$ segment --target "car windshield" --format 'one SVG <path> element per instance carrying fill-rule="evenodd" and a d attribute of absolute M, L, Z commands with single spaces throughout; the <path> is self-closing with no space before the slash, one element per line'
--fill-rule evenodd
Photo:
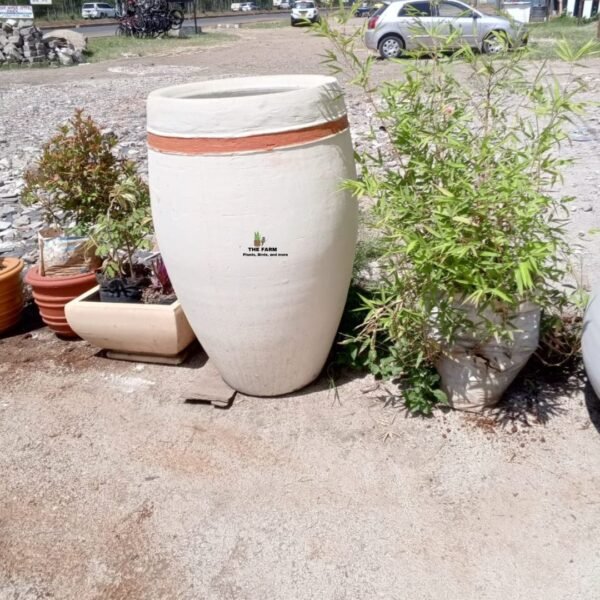
<path fill-rule="evenodd" d="M 84 4 L 83 7 L 85 9 L 89 9 L 94 8 L 94 4 Z"/>
<path fill-rule="evenodd" d="M 295 5 L 296 8 L 301 9 L 310 9 L 315 7 L 313 6 L 315 6 L 313 2 L 297 2 Z"/>

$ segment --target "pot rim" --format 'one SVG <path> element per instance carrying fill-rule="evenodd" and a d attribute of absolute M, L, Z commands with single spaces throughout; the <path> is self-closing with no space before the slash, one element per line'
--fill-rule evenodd
<path fill-rule="evenodd" d="M 25 281 L 30 285 L 43 288 L 55 288 L 64 286 L 64 285 L 88 279 L 95 279 L 96 275 L 94 271 L 68 276 L 43 276 L 39 274 L 39 267 L 36 265 L 29 269 L 25 277 Z"/>
<path fill-rule="evenodd" d="M 115 307 L 126 307 L 122 310 L 134 310 L 155 311 L 159 310 L 165 312 L 168 310 L 172 312 L 176 312 L 181 309 L 181 304 L 178 298 L 169 304 L 153 304 L 118 302 L 102 302 L 99 300 L 88 300 L 89 297 L 99 292 L 100 286 L 97 285 L 69 301 L 67 304 L 70 305 L 89 303 L 103 306 L 102 310 L 114 310 Z"/>
<path fill-rule="evenodd" d="M 296 131 L 340 120 L 347 115 L 342 88 L 334 77 L 322 75 L 272 75 L 255 77 L 244 77 L 209 80 L 167 87 L 152 91 L 147 98 L 147 130 L 149 134 L 173 138 L 236 138 Z"/>
<path fill-rule="evenodd" d="M 158 89 L 151 92 L 148 99 L 163 98 L 184 102 L 192 100 L 197 102 L 221 100 L 226 100 L 233 103 L 243 103 L 261 97 L 287 94 L 313 88 L 319 88 L 325 85 L 338 85 L 336 78 L 331 76 L 315 74 L 302 74 L 298 75 L 273 75 L 240 77 L 209 80 L 176 85 Z"/>
<path fill-rule="evenodd" d="M 1 257 L 0 261 L 8 263 L 4 269 L 0 270 L 0 282 L 4 281 L 4 280 L 14 276 L 21 272 L 24 267 L 24 262 L 22 259 L 14 257 Z"/>

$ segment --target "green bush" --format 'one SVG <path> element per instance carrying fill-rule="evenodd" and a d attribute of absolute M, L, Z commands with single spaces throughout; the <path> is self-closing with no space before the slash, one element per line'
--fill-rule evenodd
<path fill-rule="evenodd" d="M 105 135 L 97 124 L 81 110 L 77 110 L 69 122 L 58 128 L 58 133 L 44 145 L 41 156 L 34 166 L 25 173 L 25 185 L 22 197 L 24 205 L 39 203 L 47 225 L 57 225 L 68 233 L 87 235 L 89 228 L 108 210 L 112 189 L 124 178 L 134 176 L 136 169 L 133 163 L 118 157 L 115 150 L 118 139 L 112 134 Z"/>
<path fill-rule="evenodd" d="M 360 36 L 324 21 L 317 30 L 332 43 L 325 60 L 336 72 L 345 71 L 362 88 L 376 115 L 372 129 L 386 132 L 387 140 L 378 154 L 360 153 L 361 177 L 346 184 L 358 198 L 367 197 L 375 201 L 371 218 L 379 249 L 378 264 L 382 275 L 357 296 L 361 322 L 345 340 L 344 360 L 351 365 L 367 368 L 376 376 L 401 378 L 405 406 L 414 413 L 429 414 L 436 403 L 445 401 L 434 366 L 443 346 L 452 345 L 466 329 L 482 339 L 511 337 L 510 319 L 522 302 L 529 301 L 554 312 L 568 303 L 568 295 L 562 284 L 566 278 L 570 251 L 564 234 L 570 199 L 555 192 L 568 161 L 559 152 L 567 138 L 566 125 L 584 106 L 577 98 L 585 82 L 572 74 L 564 84 L 553 76 L 546 63 L 532 72 L 526 69 L 527 50 L 487 56 L 465 47 L 454 53 L 446 52 L 452 40 L 441 39 L 437 51 L 410 55 L 408 60 L 397 61 L 403 68 L 400 78 L 377 87 L 371 83 L 372 57 L 362 60 L 353 49 Z M 564 41 L 558 45 L 561 58 L 572 65 L 595 49 L 592 43 L 575 52 Z M 466 319 L 464 305 L 476 305 L 477 323 Z M 485 318 L 490 308 L 501 320 Z"/>
<path fill-rule="evenodd" d="M 134 255 L 139 250 L 149 250 L 152 245 L 151 234 L 153 230 L 150 202 L 150 196 L 147 184 L 136 175 L 130 175 L 117 183 L 111 191 L 109 205 L 105 213 L 98 216 L 97 222 L 89 229 L 90 236 L 96 247 L 97 255 L 105 258 L 102 271 L 107 278 L 129 278 L 134 276 Z"/>
<path fill-rule="evenodd" d="M 90 236 L 98 256 L 104 259 L 103 272 L 109 277 L 129 277 L 133 275 L 133 256 L 137 250 L 150 248 L 152 225 L 148 185 L 139 177 L 135 163 L 118 157 L 116 150 L 117 138 L 112 134 L 104 134 L 99 126 L 81 110 L 76 110 L 74 115 L 44 147 L 42 155 L 34 167 L 26 173 L 23 200 L 25 204 L 39 203 L 46 221 L 50 225 L 58 225 L 65 233 Z"/>

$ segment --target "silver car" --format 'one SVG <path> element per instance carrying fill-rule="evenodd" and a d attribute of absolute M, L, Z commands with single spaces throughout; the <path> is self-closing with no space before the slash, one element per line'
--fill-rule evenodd
<path fill-rule="evenodd" d="M 84 3 L 82 6 L 82 16 L 84 19 L 91 18 L 91 19 L 108 17 L 109 18 L 116 18 L 117 12 L 114 7 L 106 3 Z"/>
<path fill-rule="evenodd" d="M 508 46 L 514 47 L 527 43 L 527 33 L 525 25 L 505 18 L 487 15 L 457 0 L 442 0 L 435 2 L 416 0 L 400 0 L 383 6 L 369 19 L 365 36 L 366 47 L 378 51 L 383 58 L 397 58 L 405 50 L 433 49 L 440 46 L 441 41 L 450 37 L 455 30 L 459 34 L 452 38 L 457 46 L 467 44 L 486 53 L 500 52 Z"/>

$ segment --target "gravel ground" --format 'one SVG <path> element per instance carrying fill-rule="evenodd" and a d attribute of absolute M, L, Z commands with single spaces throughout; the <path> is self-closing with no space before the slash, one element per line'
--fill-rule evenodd
<path fill-rule="evenodd" d="M 18 331 L 0 342 L 0 600 L 8 599 L 306 599 L 493 599 L 596 600 L 600 586 L 600 462 L 600 416 L 597 399 L 585 389 L 579 373 L 556 381 L 525 372 L 498 412 L 485 416 L 454 412 L 429 420 L 411 419 L 380 400 L 387 394 L 368 377 L 341 379 L 334 391 L 325 377 L 299 393 L 275 400 L 239 397 L 228 412 L 182 402 L 187 388 L 200 386 L 205 373 L 202 354 L 180 368 L 122 363 L 101 358 L 86 342 L 61 342 L 29 316 Z M 319 57 L 325 43 L 300 30 L 284 29 L 241 31 L 240 39 L 212 49 L 62 69 L 0 72 L 0 222 L 0 251 L 35 261 L 32 238 L 38 213 L 24 210 L 18 202 L 21 173 L 59 122 L 81 106 L 122 138 L 121 151 L 145 164 L 145 97 L 151 89 L 196 79 L 254 74 L 325 72 Z M 578 197 L 570 228 L 573 241 L 581 245 L 584 279 L 598 282 L 597 240 L 587 232 L 598 223 L 600 112 L 595 106 L 579 124 L 569 151 L 580 160 L 566 175 L 563 191 Z M 356 144 L 367 144 L 363 101 L 349 90 L 348 105 Z M 600 61 L 589 63 L 590 99 L 598 92 Z M 399 66 L 377 62 L 375 69 L 381 79 L 393 77 Z"/>
<path fill-rule="evenodd" d="M 0 255 L 22 255 L 29 264 L 37 260 L 35 233 L 41 224 L 36 208 L 23 209 L 18 202 L 23 170 L 31 163 L 41 146 L 54 132 L 57 125 L 69 117 L 76 107 L 82 107 L 101 123 L 119 136 L 121 154 L 139 161 L 143 173 L 146 169 L 145 130 L 145 98 L 152 89 L 194 80 L 258 74 L 328 72 L 321 63 L 325 42 L 302 29 L 245 30 L 236 30 L 235 37 L 215 48 L 183 49 L 175 54 L 84 65 L 68 69 L 31 69 L 0 72 L 0 106 L 3 117 L 0 123 Z M 598 240 L 589 234 L 590 229 L 600 226 L 600 207 L 596 206 L 600 184 L 600 165 L 597 159 L 600 149 L 600 107 L 594 105 L 574 127 L 572 146 L 564 151 L 578 160 L 567 174 L 562 192 L 576 197 L 570 230 L 573 243 L 581 247 L 582 265 L 576 265 L 586 284 L 599 280 Z M 357 90 L 347 86 L 348 110 L 357 149 L 373 146 L 367 138 L 369 124 L 365 114 L 365 103 Z M 590 85 L 587 100 L 596 99 L 600 88 L 599 59 L 588 63 L 584 73 Z M 380 81 L 395 77 L 401 67 L 380 61 L 375 67 L 375 79 Z"/>

